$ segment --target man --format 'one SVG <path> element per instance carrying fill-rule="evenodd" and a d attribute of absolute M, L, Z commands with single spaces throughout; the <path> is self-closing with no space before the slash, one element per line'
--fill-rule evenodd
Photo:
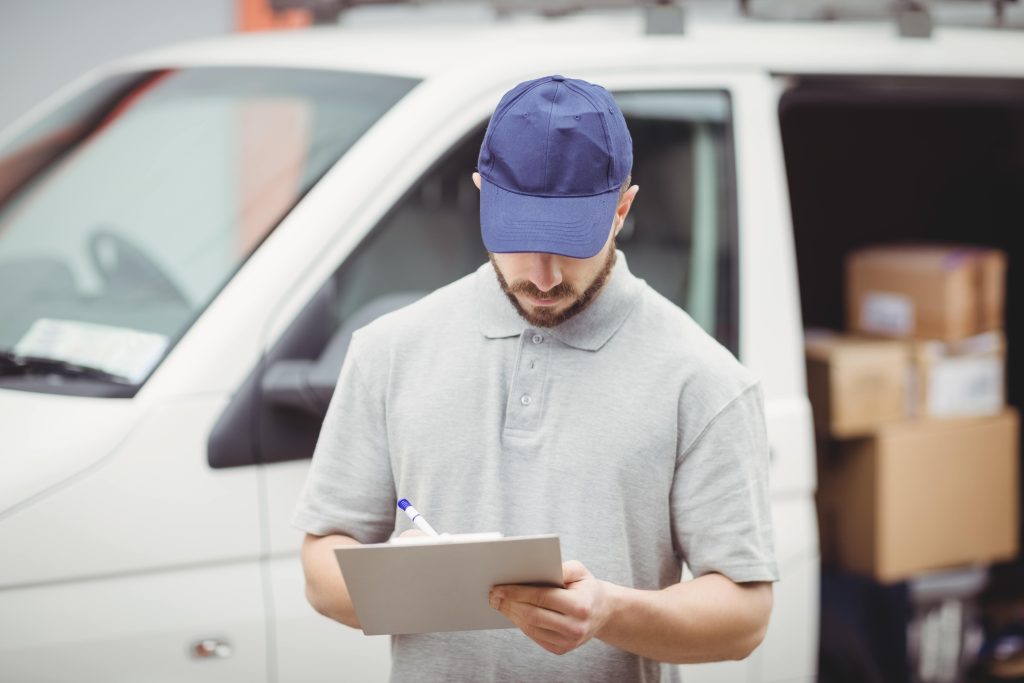
<path fill-rule="evenodd" d="M 439 530 L 460 533 L 498 530 L 508 535 L 558 533 L 561 540 L 565 589 L 505 585 L 492 588 L 490 602 L 519 629 L 394 636 L 392 679 L 423 681 L 661 681 L 664 663 L 745 658 L 763 638 L 771 608 L 771 582 L 776 580 L 768 499 L 766 438 L 760 387 L 733 357 L 679 309 L 631 274 L 614 241 L 640 188 L 629 185 L 633 145 L 621 112 L 607 90 L 584 81 L 552 76 L 522 83 L 503 97 L 488 126 L 473 179 L 481 193 L 481 230 L 491 260 L 472 274 L 358 331 L 353 337 L 293 522 L 308 533 L 302 552 L 309 600 L 318 611 L 349 626 L 360 626 L 330 548 L 345 544 L 379 542 L 410 525 L 396 509 L 396 498 L 409 497 Z M 681 562 L 687 561 L 696 579 L 681 584 Z"/>

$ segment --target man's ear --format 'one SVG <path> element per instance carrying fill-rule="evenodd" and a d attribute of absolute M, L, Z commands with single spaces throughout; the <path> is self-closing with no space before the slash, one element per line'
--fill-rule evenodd
<path fill-rule="evenodd" d="M 639 185 L 632 185 L 622 196 L 616 209 L 616 217 L 617 227 L 616 232 L 622 227 L 631 207 L 631 205 L 637 194 L 639 189 Z"/>
<path fill-rule="evenodd" d="M 477 172 L 473 172 L 472 179 L 474 183 L 478 190 L 482 189 L 481 188 L 481 175 Z"/>

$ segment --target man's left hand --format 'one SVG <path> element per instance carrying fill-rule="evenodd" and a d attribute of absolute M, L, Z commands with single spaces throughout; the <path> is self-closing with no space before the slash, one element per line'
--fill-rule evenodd
<path fill-rule="evenodd" d="M 593 576 L 581 562 L 573 560 L 563 564 L 563 581 L 566 588 L 549 588 L 518 585 L 504 585 L 492 587 L 489 604 L 511 620 L 523 633 L 550 652 L 561 655 L 576 649 L 594 637 L 607 621 L 611 614 L 610 598 L 607 585 Z"/>

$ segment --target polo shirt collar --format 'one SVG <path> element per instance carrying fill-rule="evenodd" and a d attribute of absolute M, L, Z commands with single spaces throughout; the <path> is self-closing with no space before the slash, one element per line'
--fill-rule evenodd
<path fill-rule="evenodd" d="M 624 253 L 619 249 L 611 275 L 597 296 L 585 310 L 560 325 L 544 329 L 559 341 L 579 349 L 594 351 L 599 349 L 608 341 L 624 322 L 638 300 L 643 281 L 630 273 Z M 476 271 L 477 311 L 480 330 L 487 338 L 500 338 L 518 336 L 531 326 L 519 315 L 501 288 L 491 263 L 487 262 Z"/>

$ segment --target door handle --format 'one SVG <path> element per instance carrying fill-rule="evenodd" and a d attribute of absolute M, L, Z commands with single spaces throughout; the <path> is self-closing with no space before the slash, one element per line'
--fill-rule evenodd
<path fill-rule="evenodd" d="M 229 657 L 233 652 L 233 648 L 229 642 L 225 640 L 213 638 L 207 638 L 196 641 L 190 648 L 191 657 L 195 659 L 224 658 Z"/>

